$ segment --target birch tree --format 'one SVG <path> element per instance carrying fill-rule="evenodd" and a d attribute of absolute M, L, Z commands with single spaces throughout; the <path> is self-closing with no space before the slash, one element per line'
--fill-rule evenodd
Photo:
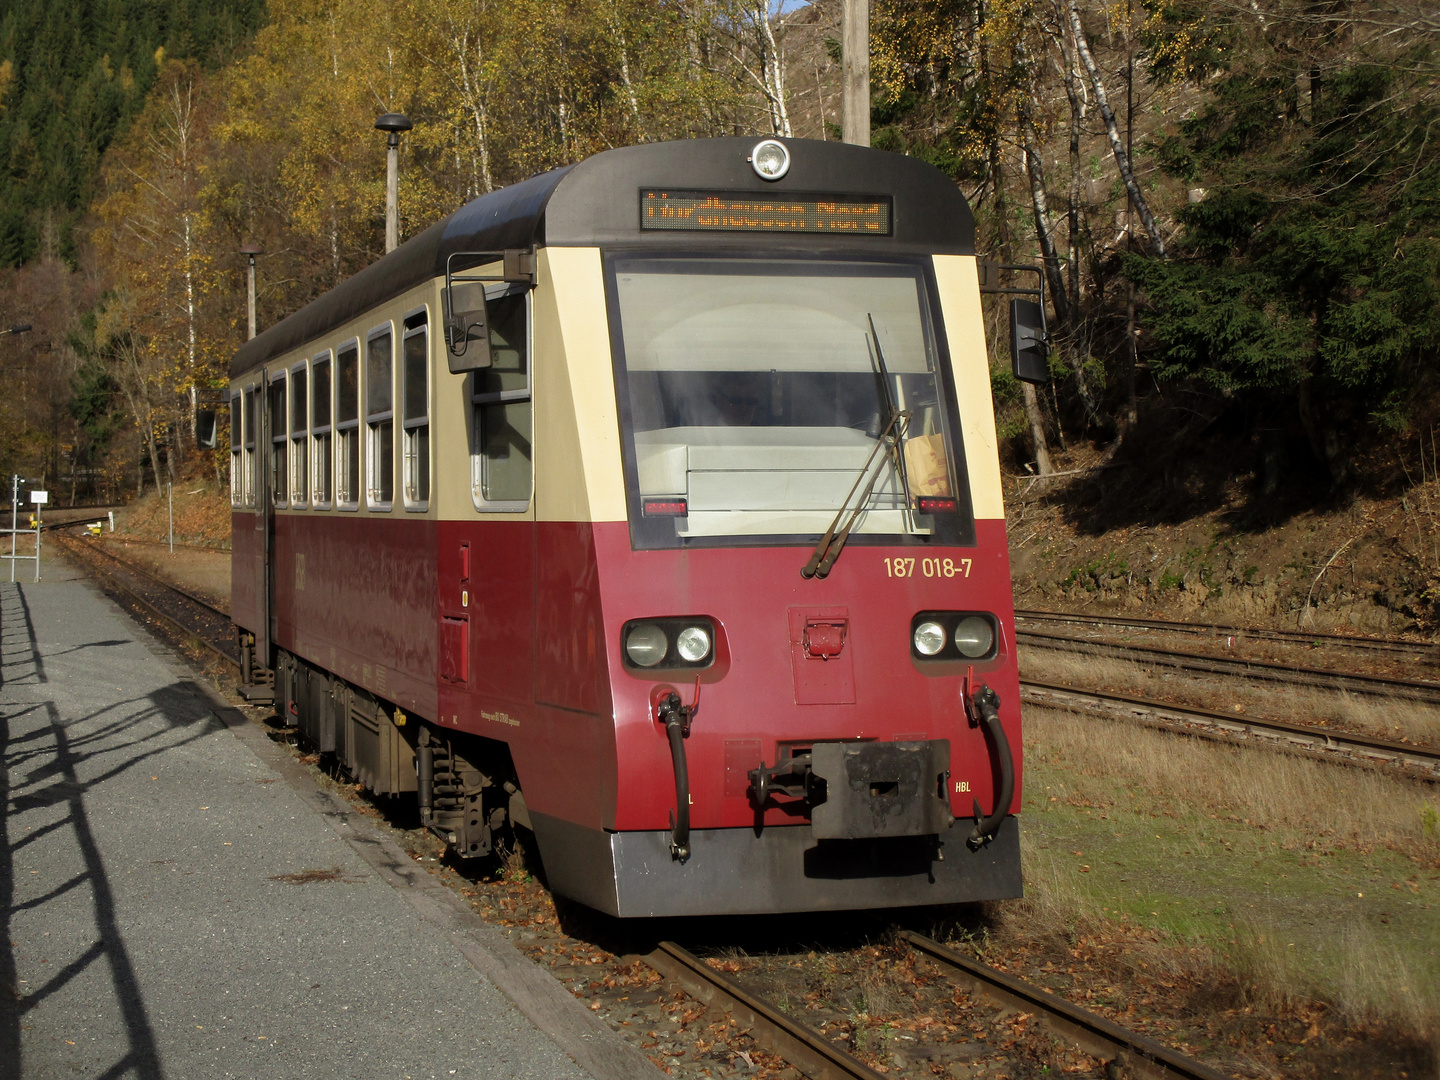
<path fill-rule="evenodd" d="M 1135 178 L 1130 159 L 1120 134 L 1114 111 L 1110 105 L 1103 80 L 1093 57 L 1082 23 L 1077 0 L 1067 0 L 1069 18 L 1076 51 L 1094 89 L 1096 101 L 1102 117 L 1111 148 L 1131 204 L 1140 218 L 1156 254 L 1163 258 L 1165 254 L 1164 240 L 1149 206 Z"/>

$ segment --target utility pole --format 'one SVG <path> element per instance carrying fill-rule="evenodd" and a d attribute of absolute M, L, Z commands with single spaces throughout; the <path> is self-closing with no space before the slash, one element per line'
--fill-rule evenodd
<path fill-rule="evenodd" d="M 387 132 L 386 237 L 386 254 L 396 249 L 399 242 L 398 201 L 398 150 L 400 133 L 411 130 L 413 125 L 408 117 L 400 113 L 387 113 L 380 116 L 375 123 L 375 129 Z"/>
<path fill-rule="evenodd" d="M 248 259 L 247 276 L 247 293 L 248 333 L 247 340 L 253 339 L 257 333 L 256 294 L 256 256 L 262 252 L 260 246 L 248 242 L 239 249 L 241 253 L 246 255 Z"/>
<path fill-rule="evenodd" d="M 870 70 L 869 47 L 869 0 L 843 0 L 842 39 L 842 138 L 845 143 L 870 146 Z"/>

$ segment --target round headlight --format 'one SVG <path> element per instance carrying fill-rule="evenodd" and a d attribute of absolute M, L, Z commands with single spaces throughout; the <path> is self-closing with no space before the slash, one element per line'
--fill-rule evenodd
<path fill-rule="evenodd" d="M 926 621 L 917 626 L 914 631 L 913 640 L 915 648 L 922 656 L 934 656 L 944 647 L 946 636 L 944 628 L 938 623 L 931 621 Z"/>
<path fill-rule="evenodd" d="M 657 626 L 649 624 L 640 624 L 631 628 L 626 638 L 625 645 L 627 654 L 633 663 L 641 667 L 652 667 L 660 663 L 665 657 L 668 645 L 665 633 Z"/>
<path fill-rule="evenodd" d="M 970 616 L 960 621 L 954 632 L 954 638 L 957 649 L 967 658 L 977 658 L 988 654 L 994 643 L 994 631 L 989 621 L 979 616 Z"/>
<path fill-rule="evenodd" d="M 785 176 L 790 165 L 790 156 L 786 147 L 781 143 L 772 139 L 766 139 L 755 145 L 751 153 L 751 163 L 757 175 L 768 181 L 778 180 Z"/>
<path fill-rule="evenodd" d="M 701 626 L 692 626 L 684 629 L 677 636 L 677 651 L 686 662 L 695 663 L 703 660 L 709 655 L 711 648 L 711 640 L 709 632 Z"/>

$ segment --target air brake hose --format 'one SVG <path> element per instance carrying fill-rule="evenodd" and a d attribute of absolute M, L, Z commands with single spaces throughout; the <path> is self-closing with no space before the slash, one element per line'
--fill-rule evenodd
<path fill-rule="evenodd" d="M 674 766 L 677 810 L 671 817 L 672 835 L 671 852 L 674 859 L 683 863 L 690 857 L 689 834 L 689 794 L 688 769 L 681 718 L 673 712 L 667 719 L 666 728 Z"/>
<path fill-rule="evenodd" d="M 973 850 L 991 841 L 1008 814 L 1014 792 L 1014 768 L 1012 755 L 999 715 L 1000 698 L 991 687 L 982 687 L 971 699 L 974 711 L 994 741 L 1001 772 L 1000 789 L 996 797 L 993 812 L 985 817 L 978 799 L 973 800 L 975 826 L 967 842 Z"/>
<path fill-rule="evenodd" d="M 675 781 L 677 810 L 670 817 L 672 835 L 671 850 L 672 858 L 683 863 L 690 857 L 689 832 L 689 791 L 688 766 L 684 741 L 693 709 L 683 708 L 679 695 L 672 691 L 660 701 L 658 709 L 659 719 L 664 723 L 672 757 Z"/>

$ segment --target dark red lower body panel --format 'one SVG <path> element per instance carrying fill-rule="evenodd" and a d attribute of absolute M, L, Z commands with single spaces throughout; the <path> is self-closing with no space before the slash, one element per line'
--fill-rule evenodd
<path fill-rule="evenodd" d="M 824 581 L 800 577 L 809 550 L 800 546 L 633 551 L 627 523 L 536 522 L 497 518 L 448 522 L 328 514 L 282 514 L 274 524 L 276 645 L 423 719 L 508 746 L 553 884 L 559 891 L 614 914 L 789 910 L 942 902 L 1019 894 L 1018 845 L 1013 820 L 989 846 L 972 853 L 963 842 L 976 803 L 988 814 L 1000 782 L 996 750 L 965 714 L 961 693 L 968 680 L 994 688 L 1017 771 L 1011 810 L 1021 805 L 1020 719 L 1010 579 L 1003 521 L 977 521 L 977 547 L 933 553 L 921 547 L 850 546 Z M 782 800 L 758 814 L 748 793 L 748 770 L 776 760 L 781 744 L 854 739 L 949 742 L 951 770 L 946 793 L 957 820 L 954 838 L 900 843 L 887 853 L 810 838 L 806 805 Z M 677 804 L 669 745 L 651 704 L 666 688 L 693 702 L 696 677 L 660 677 L 624 665 L 621 631 L 628 619 L 706 616 L 719 628 L 716 663 L 700 673 L 701 704 L 687 742 L 693 855 L 683 863 L 669 856 L 669 824 Z M 920 665 L 910 658 L 911 619 L 924 610 L 987 612 L 998 618 L 1002 636 L 994 658 L 971 665 Z M 236 623 L 252 628 L 260 610 L 259 539 L 252 514 L 236 514 L 233 594 Z M 817 619 L 844 626 L 843 645 L 816 657 L 798 649 L 795 629 Z"/>

